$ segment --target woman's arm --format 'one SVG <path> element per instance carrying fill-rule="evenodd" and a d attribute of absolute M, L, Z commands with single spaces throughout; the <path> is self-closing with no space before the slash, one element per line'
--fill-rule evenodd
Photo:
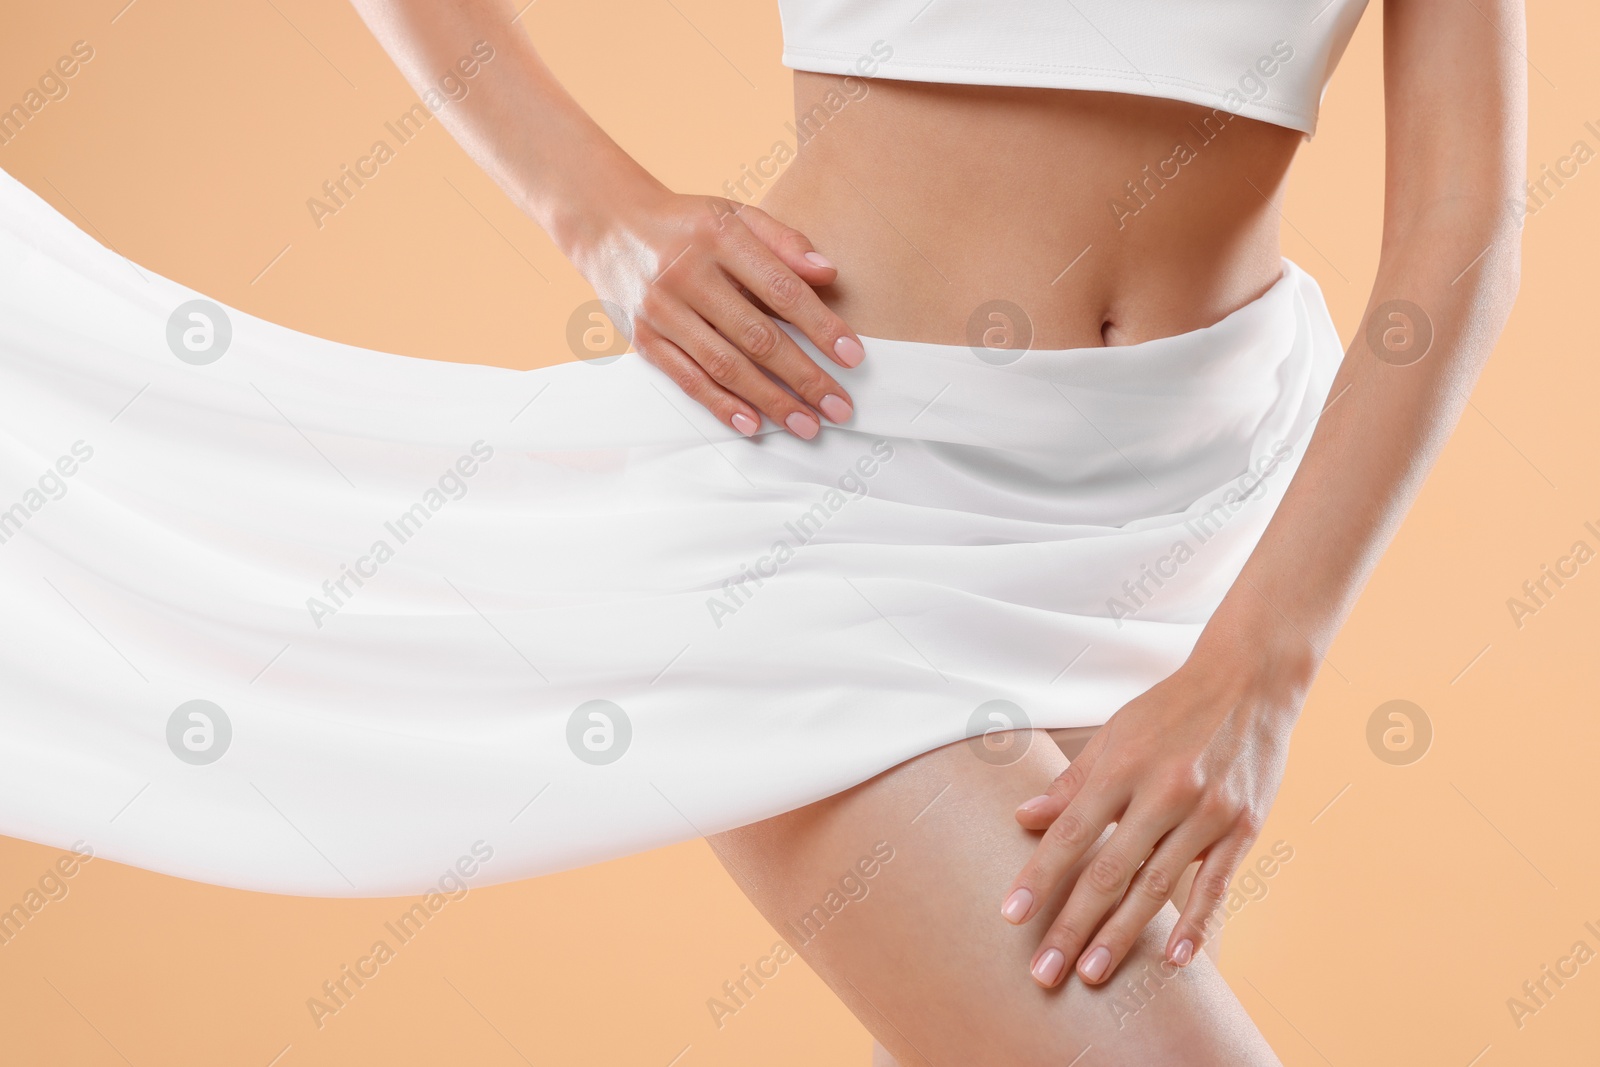
<path fill-rule="evenodd" d="M 539 223 L 603 298 L 618 307 L 635 348 L 726 424 L 748 435 L 757 431 L 762 413 L 798 436 L 810 439 L 820 429 L 813 408 L 835 422 L 850 418 L 849 394 L 798 347 L 750 297 L 793 324 L 843 368 L 855 367 L 865 355 L 858 339 L 811 289 L 835 281 L 836 271 L 801 234 L 755 208 L 718 197 L 677 195 L 665 188 L 605 134 L 555 79 L 515 20 L 512 0 L 352 0 L 358 12 L 413 87 L 422 93 L 486 43 L 494 59 L 480 67 L 472 94 L 444 106 L 439 115 L 454 137 L 520 208 Z M 799 401 L 763 374 L 763 367 L 796 391 Z"/>
<path fill-rule="evenodd" d="M 1507 317 L 1518 288 L 1525 157 L 1524 17 L 1520 0 L 1385 0 L 1384 11 L 1387 167 L 1382 252 L 1363 330 L 1350 346 L 1301 465 L 1260 542 L 1181 670 L 1117 712 L 1046 795 L 1022 806 L 1019 822 L 1047 832 L 1008 896 L 1007 920 L 1026 921 L 1108 824 L 1116 822 L 1035 955 L 1035 978 L 1053 986 L 1071 962 L 1089 983 L 1106 980 L 1192 860 L 1204 858 L 1190 899 L 1166 946 L 1169 959 L 1184 965 L 1193 957 L 1238 865 L 1259 831 L 1282 777 L 1288 737 L 1322 658 L 1447 440 Z M 1432 328 L 1431 345 L 1419 360 L 1414 345 L 1423 328 Z M 1416 309 L 1391 317 L 1392 300 Z M 1375 352 L 1368 335 L 1389 338 Z"/>

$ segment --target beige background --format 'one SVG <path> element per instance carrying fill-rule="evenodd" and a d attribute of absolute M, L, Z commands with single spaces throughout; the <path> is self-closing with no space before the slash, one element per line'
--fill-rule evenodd
<path fill-rule="evenodd" d="M 1591 562 L 1518 630 L 1505 601 L 1580 538 L 1600 550 L 1600 452 L 1596 446 L 1595 242 L 1600 215 L 1600 161 L 1583 166 L 1528 222 L 1523 290 L 1512 321 L 1443 460 L 1335 647 L 1299 726 L 1285 785 L 1263 841 L 1286 840 L 1295 853 L 1230 925 L 1223 970 L 1288 1065 L 1553 1065 L 1599 1061 L 1600 957 L 1587 963 L 1518 1028 L 1506 1002 L 1581 941 L 1600 953 L 1600 861 L 1596 855 L 1600 562 Z M 403 902 L 298 900 L 215 889 L 94 860 L 0 954 L 0 1057 L 6 1064 L 419 1064 L 864 1065 L 869 1039 L 802 963 L 793 962 L 719 1030 L 705 1003 L 775 940 L 699 842 L 534 882 L 480 889 L 450 907 L 319 1031 L 304 1004 L 324 980 L 365 952 Z M 433 123 L 318 230 L 304 203 L 413 102 L 410 92 L 348 6 L 311 0 L 80 0 L 8 6 L 0 16 L 0 106 L 9 107 L 78 39 L 96 55 L 0 154 L 3 167 L 123 255 L 220 300 L 311 333 L 415 356 L 531 367 L 565 358 L 567 314 L 590 295 L 574 271 Z M 789 100 L 773 6 L 732 0 L 538 0 L 521 21 L 578 97 L 623 144 L 675 189 L 713 191 L 784 136 Z M 1327 96 L 1320 134 L 1303 151 L 1286 201 L 1285 252 L 1319 277 L 1344 337 L 1353 336 L 1376 263 L 1381 204 L 1380 12 L 1375 0 Z M 1600 151 L 1600 11 L 1585 0 L 1545 0 L 1531 13 L 1531 172 L 1570 154 L 1577 139 Z M 1366 721 L 1381 702 L 1414 700 L 1436 730 L 1431 750 L 1412 766 L 1388 765 L 1367 747 Z M 21 899 L 58 854 L 33 844 L 0 840 L 0 908 Z"/>

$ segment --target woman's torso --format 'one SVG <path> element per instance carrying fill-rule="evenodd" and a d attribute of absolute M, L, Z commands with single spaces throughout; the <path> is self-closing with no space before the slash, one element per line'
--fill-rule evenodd
<path fill-rule="evenodd" d="M 1276 197 L 1302 136 L 1299 131 L 1175 100 L 1107 92 L 914 82 L 795 71 L 798 155 L 760 200 L 760 207 L 807 235 L 840 269 L 839 281 L 819 293 L 861 334 L 939 343 L 1044 348 L 1127 344 L 1210 325 L 1265 291 L 1280 275 Z"/>

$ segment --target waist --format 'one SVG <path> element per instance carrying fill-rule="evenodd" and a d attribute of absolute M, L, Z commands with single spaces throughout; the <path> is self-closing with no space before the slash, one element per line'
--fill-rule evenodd
<path fill-rule="evenodd" d="M 1033 348 L 1073 348 L 1136 343 L 1208 326 L 1263 294 L 1281 274 L 1276 197 L 1300 139 L 1298 132 L 1180 101 L 1101 92 L 906 82 L 795 72 L 797 158 L 759 197 L 762 208 L 801 231 L 840 268 L 839 281 L 819 295 L 861 334 L 945 344 L 969 344 L 986 329 L 1022 331 Z"/>

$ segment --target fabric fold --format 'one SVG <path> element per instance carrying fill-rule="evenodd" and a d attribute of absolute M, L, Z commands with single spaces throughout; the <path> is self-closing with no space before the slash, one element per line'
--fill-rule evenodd
<path fill-rule="evenodd" d="M 0 174 L 0 595 L 0 832 L 197 880 L 270 892 L 366 897 L 423 891 L 474 845 L 493 850 L 476 881 L 499 882 L 570 868 L 763 819 L 847 788 L 917 754 L 1006 723 L 1050 727 L 1095 725 L 1180 665 L 1271 517 L 1324 403 L 1343 350 L 1314 280 L 1291 262 L 1266 294 L 1205 329 L 1126 347 L 1030 351 L 1001 366 L 964 347 L 864 338 L 868 358 L 849 378 L 857 415 L 806 443 L 769 427 L 749 441 L 716 421 L 637 356 L 524 371 L 405 358 L 320 339 L 223 307 L 104 248 L 8 175 Z"/>

